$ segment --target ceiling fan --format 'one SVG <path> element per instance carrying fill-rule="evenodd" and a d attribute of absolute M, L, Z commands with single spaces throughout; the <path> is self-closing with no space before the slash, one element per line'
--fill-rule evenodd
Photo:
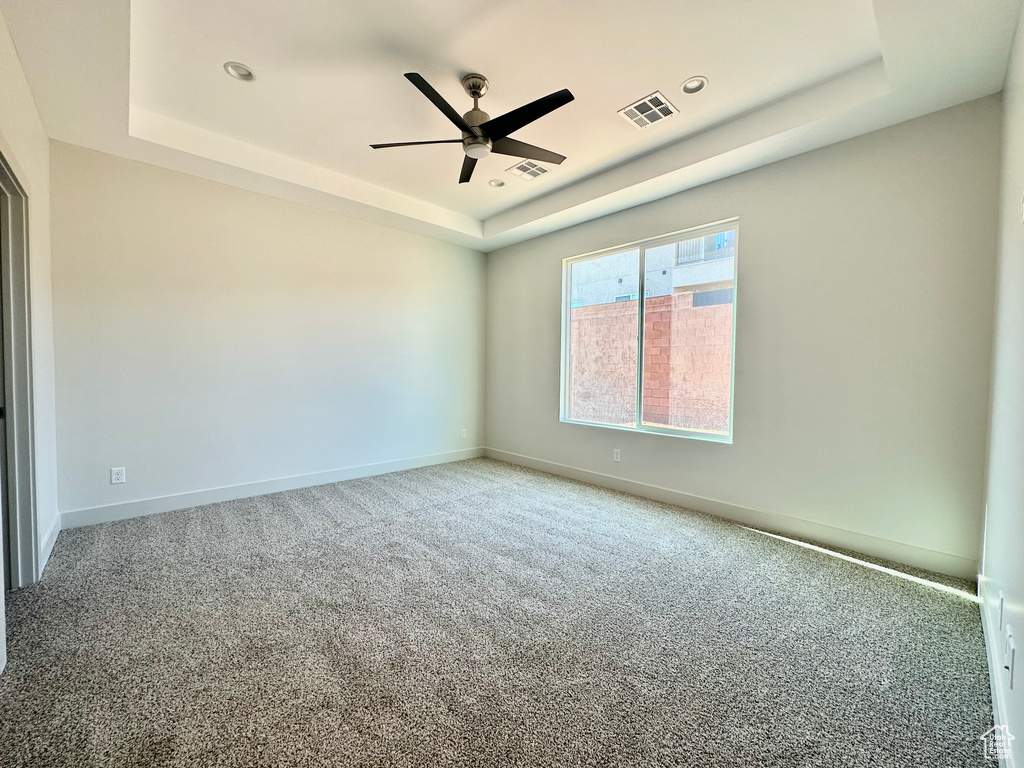
<path fill-rule="evenodd" d="M 373 149 L 448 143 L 462 143 L 465 155 L 460 176 L 459 183 L 465 183 L 470 180 L 478 159 L 493 153 L 557 164 L 567 159 L 560 154 L 513 139 L 508 135 L 575 99 L 568 88 L 548 95 L 493 119 L 479 108 L 479 100 L 488 90 L 488 78 L 478 74 L 469 74 L 462 78 L 462 85 L 474 102 L 473 109 L 460 116 L 450 104 L 417 73 L 406 73 L 405 77 L 425 95 L 462 133 L 462 138 L 428 141 L 379 144 L 370 145 Z"/>

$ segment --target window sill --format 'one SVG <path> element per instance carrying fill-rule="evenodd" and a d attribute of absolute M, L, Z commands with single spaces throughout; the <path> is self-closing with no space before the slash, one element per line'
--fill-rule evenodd
<path fill-rule="evenodd" d="M 732 434 L 720 434 L 690 430 L 683 430 L 650 426 L 628 426 L 586 422 L 559 417 L 561 423 L 643 434 L 647 434 L 732 445 L 733 441 Z"/>

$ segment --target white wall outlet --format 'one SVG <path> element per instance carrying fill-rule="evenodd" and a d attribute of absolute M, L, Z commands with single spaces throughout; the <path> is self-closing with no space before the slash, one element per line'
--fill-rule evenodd
<path fill-rule="evenodd" d="M 617 462 L 621 462 L 621 453 L 620 449 L 616 448 L 613 451 L 613 461 Z"/>
<path fill-rule="evenodd" d="M 126 471 L 124 467 L 110 468 L 110 484 L 121 484 L 126 482 Z"/>
<path fill-rule="evenodd" d="M 461 438 L 463 439 L 467 439 L 467 435 L 468 435 L 466 427 L 461 430 Z"/>

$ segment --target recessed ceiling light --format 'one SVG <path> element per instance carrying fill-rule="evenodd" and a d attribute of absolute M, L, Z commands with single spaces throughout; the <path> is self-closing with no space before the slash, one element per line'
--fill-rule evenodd
<path fill-rule="evenodd" d="M 683 93 L 692 94 L 699 92 L 708 84 L 708 79 L 703 76 L 694 76 L 687 80 L 681 85 L 680 89 Z"/>
<path fill-rule="evenodd" d="M 231 76 L 238 80 L 248 82 L 254 80 L 254 73 L 246 66 L 238 62 L 230 61 L 224 64 L 224 70 Z"/>
<path fill-rule="evenodd" d="M 504 186 L 505 182 L 499 179 L 493 179 L 488 182 L 490 186 L 495 187 L 500 187 Z"/>

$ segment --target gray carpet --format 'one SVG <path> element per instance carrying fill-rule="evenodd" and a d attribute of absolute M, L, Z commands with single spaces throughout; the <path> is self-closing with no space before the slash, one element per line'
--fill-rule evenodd
<path fill-rule="evenodd" d="M 978 736 L 993 724 L 978 607 L 965 599 L 781 542 L 706 516 L 487 460 L 473 460 L 62 532 L 41 585 L 8 595 L 10 665 L 0 680 L 0 765 L 5 766 L 683 766 L 776 767 L 819 766 L 985 766 Z"/>

